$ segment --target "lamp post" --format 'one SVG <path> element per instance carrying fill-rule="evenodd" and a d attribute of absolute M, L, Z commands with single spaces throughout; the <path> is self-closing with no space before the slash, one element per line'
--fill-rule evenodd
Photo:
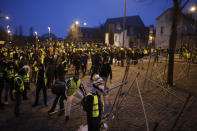
<path fill-rule="evenodd" d="M 190 12 L 195 13 L 197 12 L 197 7 L 196 6 L 192 6 L 190 9 Z M 196 15 L 194 14 L 195 21 L 194 22 L 194 33 L 196 30 Z"/>
<path fill-rule="evenodd" d="M 10 38 L 11 32 L 8 28 L 7 32 L 8 34 L 8 42 L 10 42 Z"/>
<path fill-rule="evenodd" d="M 126 18 L 126 0 L 125 1 L 124 13 L 124 17 L 123 30 L 123 47 L 124 49 L 125 36 L 125 30 Z"/>
<path fill-rule="evenodd" d="M 1 19 L 9 20 L 11 18 L 8 16 L 0 16 L 0 20 Z M 0 25 L 0 31 L 1 29 L 1 23 Z"/>
<path fill-rule="evenodd" d="M 50 26 L 48 26 L 49 36 L 49 42 L 51 40 L 50 33 L 50 28 L 51 30 Z"/>
<path fill-rule="evenodd" d="M 7 39 L 9 43 L 9 36 L 11 31 L 9 29 L 10 26 L 8 25 L 6 26 L 7 32 Z"/>
<path fill-rule="evenodd" d="M 87 22 L 82 22 L 84 23 L 77 21 L 79 20 L 75 21 L 75 24 L 72 24 L 72 28 L 74 36 L 74 39 L 75 37 L 78 41 L 79 37 L 81 37 L 81 33 L 79 29 L 80 29 L 79 26 L 79 25 L 86 26 L 87 26 Z"/>
<path fill-rule="evenodd" d="M 35 33 L 36 39 L 36 43 L 37 45 L 38 36 L 36 35 L 38 35 L 37 31 L 33 32 Z"/>
<path fill-rule="evenodd" d="M 6 27 L 8 32 L 10 26 L 8 24 Z"/>

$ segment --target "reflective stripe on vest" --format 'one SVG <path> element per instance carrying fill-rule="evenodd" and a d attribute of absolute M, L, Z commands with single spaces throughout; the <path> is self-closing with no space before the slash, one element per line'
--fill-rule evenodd
<path fill-rule="evenodd" d="M 99 109 L 98 100 L 98 96 L 97 95 L 93 95 L 94 99 L 93 100 L 93 104 L 92 117 L 98 117 L 99 115 Z"/>
<path fill-rule="evenodd" d="M 22 78 L 19 76 L 18 75 L 17 73 L 16 76 L 14 79 L 15 83 L 17 79 L 21 79 L 19 80 L 23 83 L 20 84 L 20 91 L 24 91 L 24 84 Z M 13 89 L 13 92 L 16 92 L 16 89 Z"/>
<path fill-rule="evenodd" d="M 3 72 L 0 72 L 0 77 L 3 77 Z"/>
<path fill-rule="evenodd" d="M 67 63 L 64 69 L 64 71 L 68 71 L 68 66 Z"/>
<path fill-rule="evenodd" d="M 71 84 L 67 91 L 67 95 L 70 96 L 75 95 L 77 91 L 77 90 L 80 86 L 81 82 L 80 78 L 77 82 L 77 85 L 76 82 L 75 83 L 73 78 L 70 78 L 70 82 Z"/>
<path fill-rule="evenodd" d="M 66 60 L 65 60 L 61 63 L 63 64 L 67 63 L 66 64 L 64 68 L 64 71 L 68 71 L 68 65 Z"/>
<path fill-rule="evenodd" d="M 10 52 L 10 58 L 13 58 L 13 52 Z"/>
<path fill-rule="evenodd" d="M 36 73 L 38 71 L 38 67 L 36 65 L 34 69 L 35 71 Z"/>
<path fill-rule="evenodd" d="M 23 75 L 25 76 L 23 78 L 24 82 L 29 82 L 29 73 L 25 74 L 27 75 Z"/>
<path fill-rule="evenodd" d="M 46 72 L 44 72 L 44 77 L 45 87 L 47 84 L 47 79 Z"/>
<path fill-rule="evenodd" d="M 18 61 L 16 59 L 15 63 L 18 67 Z"/>
<path fill-rule="evenodd" d="M 10 70 L 7 71 L 8 75 L 9 80 L 10 79 L 14 77 L 14 69 Z"/>
<path fill-rule="evenodd" d="M 47 84 L 47 79 L 45 71 L 44 73 L 44 81 L 45 87 Z M 37 71 L 36 78 L 36 85 L 37 83 L 38 77 L 38 73 Z"/>

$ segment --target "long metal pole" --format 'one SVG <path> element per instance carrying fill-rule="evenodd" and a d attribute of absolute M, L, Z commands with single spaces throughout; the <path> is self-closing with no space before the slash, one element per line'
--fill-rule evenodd
<path fill-rule="evenodd" d="M 125 29 L 126 17 L 126 0 L 125 1 L 124 13 L 124 17 L 123 30 L 123 47 L 124 49 L 124 44 L 125 40 L 124 42 L 125 38 Z"/>
<path fill-rule="evenodd" d="M 194 33 L 196 30 L 196 16 L 195 14 L 195 18 L 194 29 Z"/>

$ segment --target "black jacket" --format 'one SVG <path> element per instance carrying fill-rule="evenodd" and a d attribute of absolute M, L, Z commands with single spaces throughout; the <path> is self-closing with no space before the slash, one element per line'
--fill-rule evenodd
<path fill-rule="evenodd" d="M 110 79 L 112 79 L 112 72 L 111 67 L 109 63 L 105 64 L 103 64 L 101 68 L 99 76 L 100 75 L 102 77 L 108 77 L 110 74 Z"/>

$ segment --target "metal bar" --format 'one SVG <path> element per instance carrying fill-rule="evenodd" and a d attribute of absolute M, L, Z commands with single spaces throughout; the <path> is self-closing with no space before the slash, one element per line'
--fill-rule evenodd
<path fill-rule="evenodd" d="M 181 101 L 184 102 L 184 100 L 180 98 L 165 88 L 156 82 L 150 79 L 145 77 L 145 76 L 140 74 L 141 76 L 142 77 L 157 85 L 157 86 L 162 88 L 162 89 L 166 91 L 170 94 L 174 96 Z M 137 72 L 133 70 L 132 69 L 133 72 L 137 73 L 139 72 Z"/>
<path fill-rule="evenodd" d="M 139 87 L 138 80 L 136 78 L 136 83 L 138 91 L 140 98 L 142 106 L 143 109 L 146 122 L 147 131 L 149 131 L 149 126 L 148 119 L 146 114 L 146 110 L 145 109 L 143 100 L 141 94 Z"/>
<path fill-rule="evenodd" d="M 122 86 L 126 84 L 128 82 L 126 81 L 124 82 L 123 82 L 111 88 L 104 91 L 104 94 L 106 94 L 113 90 L 114 89 L 120 86 Z"/>
<path fill-rule="evenodd" d="M 125 36 L 125 30 L 126 18 L 126 0 L 125 1 L 124 14 L 124 18 L 123 31 L 123 47 L 124 49 L 124 44 L 125 40 L 124 42 Z"/>
<path fill-rule="evenodd" d="M 184 110 L 192 95 L 190 94 L 189 94 L 184 104 L 177 117 L 171 129 L 171 131 L 173 131 L 178 121 Z"/>

